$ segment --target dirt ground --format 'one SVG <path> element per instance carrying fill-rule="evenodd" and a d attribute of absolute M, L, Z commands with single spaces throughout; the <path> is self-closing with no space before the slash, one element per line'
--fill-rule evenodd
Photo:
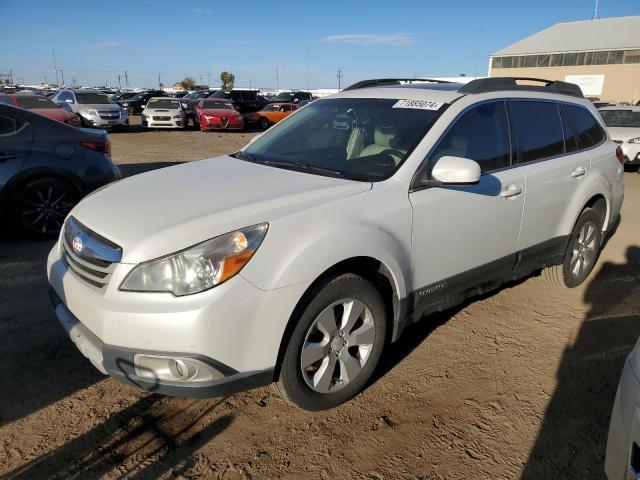
<path fill-rule="evenodd" d="M 400 342 L 389 347 L 374 382 L 354 400 L 332 411 L 312 414 L 295 409 L 264 388 L 227 397 L 204 400 L 174 399 L 140 391 L 102 376 L 73 346 L 58 323 L 49 304 L 44 262 L 51 242 L 0 242 L 0 478 L 217 478 L 232 479 L 299 478 L 412 479 L 586 479 L 601 479 L 610 411 L 623 361 L 640 334 L 640 215 L 640 175 L 628 172 L 622 222 L 585 286 L 570 290 L 548 285 L 537 275 L 446 313 L 427 318 L 407 331 Z M 234 150 L 248 141 L 250 133 L 135 132 L 112 134 L 113 157 L 128 175 L 174 162 L 196 159 Z"/>

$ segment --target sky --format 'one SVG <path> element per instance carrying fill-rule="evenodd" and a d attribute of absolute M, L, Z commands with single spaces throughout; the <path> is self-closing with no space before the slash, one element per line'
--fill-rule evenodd
<path fill-rule="evenodd" d="M 125 70 L 131 87 L 158 87 L 158 78 L 166 87 L 188 75 L 198 81 L 218 87 L 220 72 L 227 70 L 235 74 L 237 86 L 259 88 L 337 88 L 338 69 L 342 71 L 342 87 L 365 78 L 486 75 L 489 54 L 558 22 L 591 19 L 596 0 L 515 1 L 511 0 L 471 0 L 439 1 L 427 0 L 305 1 L 301 0 L 241 1 L 196 0 L 192 1 L 138 0 L 83 1 L 0 0 L 0 73 L 12 72 L 14 80 L 21 79 L 28 83 L 53 82 L 56 77 L 52 50 L 68 84 L 74 76 L 77 84 L 117 86 L 125 86 Z M 600 0 L 599 12 L 601 17 L 640 15 L 640 0 Z"/>

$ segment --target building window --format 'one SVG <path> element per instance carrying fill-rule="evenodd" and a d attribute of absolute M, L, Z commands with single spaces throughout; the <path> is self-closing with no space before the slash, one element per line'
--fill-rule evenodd
<path fill-rule="evenodd" d="M 594 65 L 619 64 L 628 63 L 640 63 L 640 50 L 613 50 L 611 51 L 597 51 L 577 52 L 550 54 L 496 57 L 492 57 L 492 68 L 525 68 L 544 67 Z"/>

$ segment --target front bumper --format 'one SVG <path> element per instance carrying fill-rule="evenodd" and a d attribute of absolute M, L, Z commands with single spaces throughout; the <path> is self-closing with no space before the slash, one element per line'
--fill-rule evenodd
<path fill-rule="evenodd" d="M 605 462 L 605 472 L 609 480 L 626 480 L 640 478 L 640 467 L 636 453 L 640 444 L 640 382 L 634 373 L 628 359 L 623 369 L 614 404 L 609 429 Z"/>
<path fill-rule="evenodd" d="M 285 329 L 295 305 L 308 285 L 300 284 L 269 291 L 259 289 L 239 275 L 208 291 L 183 297 L 160 293 L 123 292 L 117 288 L 135 265 L 117 263 L 110 274 L 106 287 L 99 289 L 86 283 L 62 259 L 59 243 L 52 248 L 47 266 L 52 299 L 58 319 L 78 348 L 100 371 L 129 384 L 167 395 L 197 398 L 223 395 L 271 383 L 274 377 L 274 370 Z M 175 375 L 176 365 L 189 373 Z"/>
<path fill-rule="evenodd" d="M 82 116 L 85 125 L 89 125 L 93 127 L 100 128 L 108 129 L 128 127 L 129 123 L 129 118 L 127 117 L 116 119 L 112 119 L 106 120 L 101 118 Z"/>
<path fill-rule="evenodd" d="M 79 351 L 102 373 L 111 376 L 124 383 L 156 393 L 173 396 L 193 398 L 204 398 L 228 395 L 242 391 L 267 385 L 274 380 L 274 368 L 258 371 L 241 373 L 212 359 L 190 353 L 162 352 L 123 348 L 105 344 L 75 317 L 64 304 L 51 286 L 49 292 L 57 318 Z M 140 357 L 178 362 L 182 365 L 194 365 L 196 369 L 205 370 L 192 372 L 191 376 L 205 375 L 211 378 L 204 381 L 171 380 L 160 378 L 150 369 L 146 369 L 147 375 L 139 375 L 146 370 L 141 369 L 137 361 Z"/>
<path fill-rule="evenodd" d="M 141 122 L 142 126 L 146 128 L 156 128 L 179 129 L 184 127 L 184 123 L 182 118 L 176 119 L 172 117 L 166 117 L 169 119 L 159 120 L 155 120 L 150 116 L 148 117 L 143 114 Z"/>
<path fill-rule="evenodd" d="M 240 130 L 244 129 L 244 121 L 231 120 L 225 121 L 217 117 L 208 117 L 210 118 L 203 117 L 201 121 L 201 126 L 203 131 L 212 130 Z"/>

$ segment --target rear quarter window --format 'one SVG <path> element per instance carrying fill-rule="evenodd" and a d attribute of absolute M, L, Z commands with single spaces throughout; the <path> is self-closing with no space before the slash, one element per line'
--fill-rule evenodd
<path fill-rule="evenodd" d="M 580 148 L 584 149 L 592 147 L 601 143 L 606 138 L 606 134 L 600 124 L 589 110 L 583 107 L 572 105 L 565 105 L 565 109 L 571 126 L 577 138 Z"/>

